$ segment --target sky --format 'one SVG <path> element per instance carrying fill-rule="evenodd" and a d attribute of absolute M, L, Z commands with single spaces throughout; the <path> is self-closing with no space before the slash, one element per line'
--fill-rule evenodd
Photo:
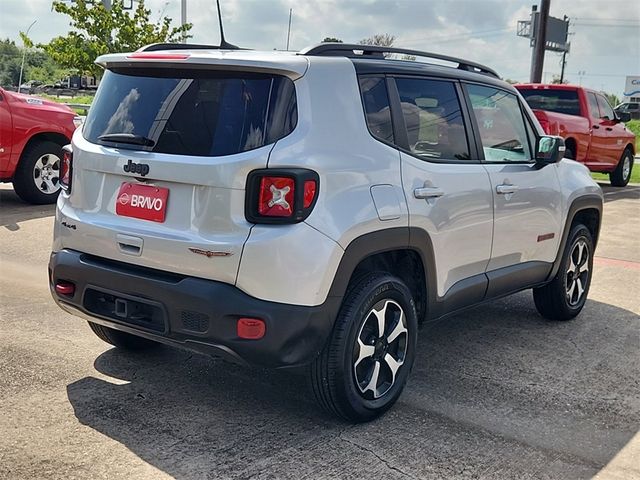
<path fill-rule="evenodd" d="M 520 81 L 528 81 L 532 50 L 527 39 L 516 36 L 517 20 L 528 20 L 533 0 L 221 0 L 226 40 L 242 47 L 268 50 L 286 48 L 289 12 L 292 8 L 290 50 L 297 50 L 316 43 L 329 36 L 353 43 L 377 33 L 388 33 L 396 36 L 395 46 L 447 54 L 486 64 L 496 70 L 502 77 Z M 622 96 L 626 75 L 640 75 L 640 0 L 551 0 L 550 16 L 561 18 L 565 15 L 571 19 L 570 34 L 571 50 L 567 57 L 566 78 L 575 83 Z M 51 11 L 51 0 L 0 0 L 0 38 L 10 38 L 20 43 L 18 32 L 26 30 L 33 21 L 37 20 L 29 36 L 36 42 L 46 42 L 69 31 L 68 17 Z M 191 43 L 218 44 L 219 36 L 215 0 L 187 0 L 187 21 L 193 23 Z M 180 23 L 180 0 L 146 0 L 146 6 L 152 10 L 151 19 L 170 16 L 176 25 Z M 543 81 L 550 81 L 560 73 L 561 53 L 546 52 Z"/>

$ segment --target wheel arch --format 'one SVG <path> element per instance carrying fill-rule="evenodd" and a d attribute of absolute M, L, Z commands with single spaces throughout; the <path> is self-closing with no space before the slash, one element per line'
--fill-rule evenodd
<path fill-rule="evenodd" d="M 567 216 L 558 251 L 551 270 L 547 279 L 548 282 L 555 277 L 559 269 L 561 263 L 564 250 L 570 233 L 575 224 L 582 223 L 590 230 L 592 236 L 594 249 L 596 248 L 600 231 L 603 205 L 603 200 L 601 196 L 592 194 L 579 197 L 574 200 L 569 207 Z"/>
<path fill-rule="evenodd" d="M 21 160 L 25 151 L 33 145 L 39 142 L 46 141 L 50 141 L 59 144 L 61 147 L 71 142 L 64 134 L 53 132 L 41 132 L 35 134 L 31 136 L 24 146 L 20 155 Z"/>
<path fill-rule="evenodd" d="M 355 239 L 346 248 L 337 270 L 335 277 L 329 292 L 329 297 L 343 297 L 354 279 L 368 272 L 377 271 L 385 271 L 397 276 L 405 282 L 413 295 L 419 320 L 426 318 L 429 306 L 435 301 L 435 290 L 428 285 L 435 285 L 435 266 L 431 241 L 427 233 L 422 229 L 406 227 L 397 227 L 369 233 Z"/>
<path fill-rule="evenodd" d="M 565 145 L 566 149 L 571 150 L 574 156 L 574 160 L 578 158 L 578 154 L 577 143 L 576 139 L 572 137 L 569 137 L 565 139 Z"/>
<path fill-rule="evenodd" d="M 635 156 L 636 152 L 635 151 L 635 145 L 634 147 L 633 143 L 628 143 L 625 147 L 624 151 L 625 150 L 630 150 L 633 156 Z"/>

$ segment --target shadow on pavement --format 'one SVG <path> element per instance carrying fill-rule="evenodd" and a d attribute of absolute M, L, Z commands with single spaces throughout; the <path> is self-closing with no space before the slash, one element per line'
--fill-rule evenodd
<path fill-rule="evenodd" d="M 547 322 L 538 316 L 528 291 L 422 327 L 418 355 L 408 386 L 396 407 L 380 419 L 369 424 L 352 426 L 335 420 L 316 408 L 303 376 L 285 372 L 253 370 L 162 346 L 151 354 L 135 355 L 109 350 L 95 360 L 97 371 L 129 383 L 115 382 L 88 377 L 68 385 L 68 398 L 80 422 L 123 444 L 136 455 L 175 478 L 221 478 L 331 476 L 342 478 L 364 478 L 363 464 L 378 465 L 386 478 L 459 476 L 498 478 L 534 477 L 581 478 L 592 476 L 619 452 L 640 427 L 637 391 L 640 371 L 638 350 L 640 321 L 635 313 L 591 300 L 579 318 L 572 322 Z"/>
<path fill-rule="evenodd" d="M 608 183 L 598 183 L 603 190 L 605 203 L 608 202 L 617 200 L 628 199 L 636 200 L 640 199 L 640 186 L 632 185 L 628 185 L 625 187 L 613 187 Z"/>
<path fill-rule="evenodd" d="M 19 223 L 30 220 L 35 219 L 53 216 L 55 215 L 55 204 L 47 205 L 30 205 L 24 202 L 14 193 L 13 189 L 0 188 L 0 226 L 11 231 L 15 231 L 19 229 Z"/>

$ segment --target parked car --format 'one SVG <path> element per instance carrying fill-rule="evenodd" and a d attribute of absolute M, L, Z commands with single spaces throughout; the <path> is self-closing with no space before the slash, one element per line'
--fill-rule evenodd
<path fill-rule="evenodd" d="M 620 116 L 621 114 L 628 113 L 630 118 L 636 120 L 640 119 L 640 103 L 636 102 L 624 102 L 615 107 L 615 112 Z"/>
<path fill-rule="evenodd" d="M 77 130 L 64 156 L 49 272 L 51 294 L 61 308 L 86 320 L 99 338 L 119 348 L 141 350 L 163 343 L 262 367 L 306 367 L 318 402 L 329 411 L 351 421 L 368 421 L 389 409 L 402 393 L 415 357 L 419 325 L 488 300 L 531 288 L 537 310 L 549 320 L 569 320 L 586 305 L 604 197 L 585 166 L 563 158 L 564 142 L 560 137 L 546 136 L 519 93 L 489 68 L 470 61 L 409 50 L 361 45 L 323 44 L 295 53 L 225 50 L 207 46 L 155 45 L 134 53 L 104 55 L 96 61 L 106 69 L 83 130 Z M 385 58 L 386 52 L 451 62 L 453 67 Z"/>
<path fill-rule="evenodd" d="M 580 86 L 548 84 L 517 84 L 516 87 L 533 110 L 546 134 L 562 136 L 565 140 L 566 150 L 565 156 L 585 164 L 591 171 L 609 174 L 611 185 L 619 187 L 626 186 L 630 179 L 634 161 L 635 149 L 635 135 L 621 122 L 630 120 L 626 114 L 617 115 L 605 97 L 600 93 Z"/>
<path fill-rule="evenodd" d="M 0 181 L 13 183 L 16 194 L 26 202 L 36 204 L 54 203 L 60 190 L 59 179 L 60 162 L 62 157 L 62 146 L 68 144 L 75 129 L 83 121 L 67 106 L 39 98 L 13 92 L 0 88 Z"/>

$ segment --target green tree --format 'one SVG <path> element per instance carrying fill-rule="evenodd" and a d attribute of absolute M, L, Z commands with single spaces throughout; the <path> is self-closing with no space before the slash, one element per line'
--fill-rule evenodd
<path fill-rule="evenodd" d="M 615 107 L 621 103 L 620 99 L 614 94 L 603 92 L 602 92 L 604 96 L 605 96 L 612 107 Z"/>
<path fill-rule="evenodd" d="M 387 33 L 382 34 L 376 34 L 370 37 L 365 38 L 359 41 L 359 44 L 364 45 L 380 46 L 387 47 L 391 47 L 396 39 L 395 35 L 391 35 Z"/>
<path fill-rule="evenodd" d="M 45 50 L 60 66 L 77 70 L 97 76 L 101 76 L 103 70 L 93 62 L 102 54 L 134 51 L 147 44 L 164 42 L 169 43 L 177 42 L 190 37 L 191 23 L 178 27 L 171 27 L 172 19 L 166 16 L 155 22 L 150 21 L 151 10 L 145 7 L 144 0 L 140 0 L 132 15 L 124 9 L 124 0 L 114 0 L 109 11 L 101 3 L 90 0 L 77 0 L 70 4 L 55 0 L 52 7 L 55 11 L 69 16 L 71 29 L 66 35 L 54 38 L 47 44 L 37 45 Z"/>
<path fill-rule="evenodd" d="M 325 37 L 322 41 L 322 43 L 342 43 L 344 42 L 340 39 L 335 37 Z"/>

